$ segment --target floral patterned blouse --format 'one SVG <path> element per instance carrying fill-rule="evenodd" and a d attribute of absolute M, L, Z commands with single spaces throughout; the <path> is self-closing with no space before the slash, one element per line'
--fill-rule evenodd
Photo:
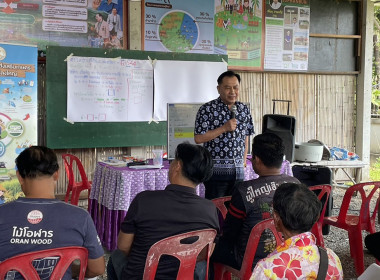
<path fill-rule="evenodd" d="M 316 279 L 319 267 L 320 259 L 319 253 L 315 237 L 312 233 L 308 232 L 291 237 L 280 245 L 266 258 L 259 261 L 254 269 L 250 280 L 270 279 L 277 280 L 283 279 L 292 280 L 296 280 L 300 279 L 311 280 Z M 328 268 L 326 280 L 343 280 L 343 273 L 341 263 L 337 255 L 331 250 L 327 248 L 328 260 Z"/>

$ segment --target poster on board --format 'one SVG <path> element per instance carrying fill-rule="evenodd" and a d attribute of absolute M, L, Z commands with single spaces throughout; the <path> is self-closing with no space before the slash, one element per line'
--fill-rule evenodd
<path fill-rule="evenodd" d="M 266 8 L 265 43 L 265 47 L 264 70 L 280 70 L 303 71 L 308 71 L 308 65 L 309 39 L 310 15 L 309 0 L 266 0 Z"/>
<path fill-rule="evenodd" d="M 20 186 L 16 177 L 15 164 L 15 158 L 26 148 L 37 143 L 37 121 L 38 117 L 37 112 L 37 48 L 28 46 L 0 44 L 0 148 L 0 204 L 16 199 L 22 194 Z"/>
<path fill-rule="evenodd" d="M 142 2 L 142 10 L 144 22 L 142 30 L 143 42 L 143 49 L 149 51 L 177 52 L 182 53 L 197 53 L 212 54 L 214 50 L 214 27 L 214 7 L 212 1 L 196 0 L 189 1 L 187 0 L 146 0 Z"/>
<path fill-rule="evenodd" d="M 214 33 L 214 53 L 219 54 L 227 54 L 229 59 L 229 68 L 243 70 L 262 70 L 263 64 L 263 54 L 264 50 L 263 29 L 263 0 L 215 0 Z"/>
<path fill-rule="evenodd" d="M 22 0 L 9 0 L 0 2 L 0 37 L 2 42 L 18 44 L 30 44 L 37 45 L 39 50 L 46 50 L 46 45 L 86 47 L 107 48 L 122 48 L 125 43 L 123 36 L 123 0 L 73 0 L 69 1 L 65 0 Z"/>

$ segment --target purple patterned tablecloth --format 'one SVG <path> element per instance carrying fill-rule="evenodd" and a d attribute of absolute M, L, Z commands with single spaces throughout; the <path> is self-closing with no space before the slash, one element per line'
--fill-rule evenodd
<path fill-rule="evenodd" d="M 120 225 L 124 218 L 131 202 L 138 193 L 145 190 L 162 190 L 169 184 L 168 177 L 169 162 L 164 160 L 164 167 L 160 169 L 133 169 L 126 167 L 111 166 L 101 162 L 97 163 L 91 189 L 89 210 L 94 222 L 103 245 L 110 251 L 115 250 L 117 245 L 117 237 L 120 227 Z M 245 171 L 245 180 L 255 179 L 259 176 L 253 170 L 249 159 Z M 289 161 L 283 161 L 281 172 L 289 175 L 293 175 Z M 202 183 L 197 188 L 197 194 L 204 197 L 204 187 Z"/>

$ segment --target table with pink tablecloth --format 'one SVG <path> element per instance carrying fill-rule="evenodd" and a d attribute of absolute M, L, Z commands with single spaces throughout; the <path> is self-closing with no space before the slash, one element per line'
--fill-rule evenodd
<path fill-rule="evenodd" d="M 94 222 L 103 246 L 104 246 L 110 251 L 115 250 L 117 245 L 117 237 L 121 224 L 134 197 L 140 192 L 147 190 L 163 190 L 169 184 L 168 177 L 169 162 L 165 160 L 163 169 L 132 169 L 125 166 L 121 167 L 109 165 L 101 162 L 97 163 L 91 189 L 89 210 Z M 251 162 L 247 160 L 247 166 L 245 169 L 245 180 L 253 179 L 258 177 L 252 169 Z M 293 175 L 289 161 L 284 161 L 281 172 L 289 175 Z M 197 193 L 204 198 L 204 187 L 202 183 L 197 188 Z"/>

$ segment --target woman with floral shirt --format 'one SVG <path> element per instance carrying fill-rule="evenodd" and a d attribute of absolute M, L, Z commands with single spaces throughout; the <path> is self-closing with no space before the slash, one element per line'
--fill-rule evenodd
<path fill-rule="evenodd" d="M 295 280 L 301 279 L 310 280 L 317 279 L 318 272 L 320 261 L 319 249 L 316 245 L 316 239 L 313 234 L 309 232 L 319 216 L 321 204 L 316 195 L 303 184 L 286 183 L 279 186 L 275 192 L 273 199 L 273 217 L 277 231 L 281 232 L 284 236 L 284 242 L 280 245 L 266 258 L 259 261 L 254 270 L 250 280 L 271 279 L 282 280 L 280 279 Z M 326 280 L 338 280 L 343 279 L 343 273 L 341 263 L 337 255 L 331 250 L 327 248 L 328 262 L 328 266 Z"/>

